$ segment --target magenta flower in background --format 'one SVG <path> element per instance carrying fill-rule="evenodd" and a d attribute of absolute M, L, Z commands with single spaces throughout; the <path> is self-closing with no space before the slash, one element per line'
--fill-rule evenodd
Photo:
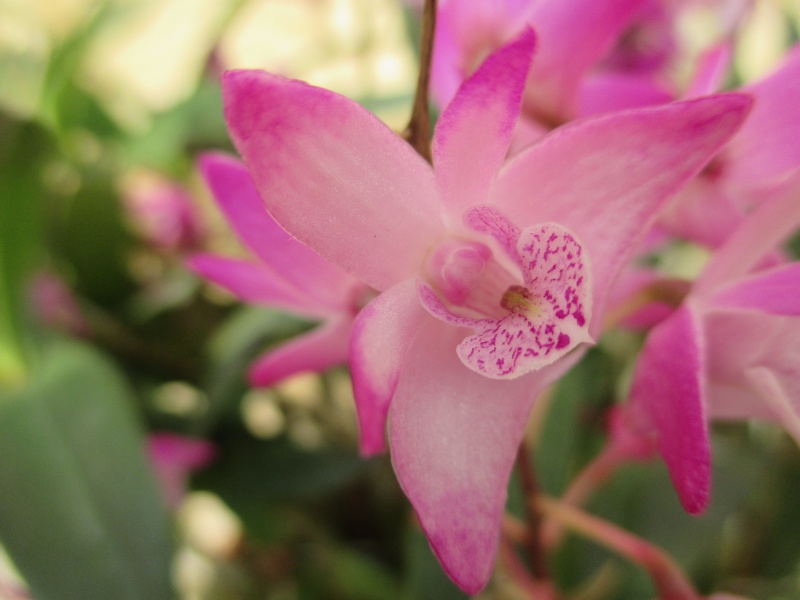
<path fill-rule="evenodd" d="M 90 327 L 81 311 L 74 293 L 63 279 L 54 273 L 46 271 L 42 271 L 34 276 L 30 284 L 29 296 L 35 316 L 46 326 L 77 336 L 87 336 L 90 331 Z"/>
<path fill-rule="evenodd" d="M 538 41 L 537 52 L 529 72 L 523 102 L 524 119 L 519 125 L 526 128 L 521 141 L 515 141 L 515 145 L 535 139 L 556 124 L 584 115 L 668 102 L 672 96 L 649 80 L 625 78 L 616 71 L 609 77 L 588 77 L 620 40 L 627 28 L 650 16 L 654 5 L 662 4 L 651 0 L 600 0 L 586 3 L 580 0 L 502 0 L 498 2 L 462 2 L 449 0 L 440 2 L 432 68 L 432 91 L 440 106 L 446 106 L 462 82 L 475 71 L 485 56 L 516 36 L 528 25 L 535 30 Z"/>
<path fill-rule="evenodd" d="M 440 118 L 433 140 L 433 169 L 383 123 L 350 100 L 329 91 L 259 71 L 227 72 L 222 83 L 228 128 L 271 215 L 295 237 L 381 293 L 357 317 L 351 341 L 351 365 L 364 454 L 382 451 L 387 417 L 394 468 L 444 569 L 466 592 L 478 592 L 488 580 L 496 554 L 509 474 L 535 397 L 581 356 L 572 350 L 600 333 L 609 288 L 665 199 L 694 174 L 743 122 L 751 102 L 743 95 L 726 95 L 610 116 L 562 128 L 503 164 L 518 115 L 534 44 L 532 31 L 490 56 L 461 88 Z"/>
<path fill-rule="evenodd" d="M 127 183 L 123 198 L 125 207 L 132 225 L 139 235 L 148 243 L 160 250 L 184 252 L 197 249 L 205 236 L 205 229 L 192 197 L 185 188 L 160 176 L 148 173 L 143 173 Z"/>
<path fill-rule="evenodd" d="M 645 440 L 663 456 L 683 506 L 690 513 L 702 512 L 709 500 L 711 464 L 708 420 L 761 418 L 780 422 L 800 444 L 800 262 L 754 271 L 763 257 L 800 225 L 800 174 L 783 187 L 783 194 L 760 206 L 716 252 L 679 309 L 650 332 L 639 359 L 620 428 L 616 428 L 614 442 L 627 448 L 636 448 L 631 439 Z M 641 457 L 641 443 L 632 458 Z"/>
<path fill-rule="evenodd" d="M 322 323 L 319 327 L 265 353 L 250 367 L 249 378 L 252 385 L 266 387 L 299 372 L 321 372 L 333 366 L 346 364 L 348 356 L 348 342 L 356 313 L 374 293 L 369 288 L 292 238 L 269 216 L 246 168 L 237 159 L 221 154 L 207 154 L 200 159 L 200 168 L 221 210 L 244 244 L 257 257 L 256 261 L 229 258 L 207 254 L 196 254 L 187 261 L 190 268 L 203 277 L 225 288 L 245 302 L 275 307 Z"/>
<path fill-rule="evenodd" d="M 213 445 L 205 440 L 191 438 L 169 433 L 158 433 L 151 435 L 148 439 L 148 453 L 154 468 L 164 496 L 169 506 L 174 508 L 179 505 L 185 493 L 187 481 L 192 472 L 200 469 L 211 463 L 215 456 L 215 449 Z"/>
<path fill-rule="evenodd" d="M 740 90 L 753 96 L 755 101 L 752 113 L 745 124 L 700 176 L 683 190 L 668 206 L 660 218 L 660 225 L 673 234 L 712 247 L 718 247 L 741 224 L 753 207 L 771 197 L 800 166 L 800 121 L 797 116 L 800 103 L 800 46 L 796 46 L 770 76 L 746 86 Z M 699 95 L 715 91 L 727 69 L 728 52 L 724 46 L 713 50 L 706 58 L 706 62 L 692 86 L 691 94 Z"/>

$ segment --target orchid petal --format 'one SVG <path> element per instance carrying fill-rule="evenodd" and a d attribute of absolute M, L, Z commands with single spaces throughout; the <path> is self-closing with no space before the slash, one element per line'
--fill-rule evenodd
<path fill-rule="evenodd" d="M 297 336 L 290 341 L 268 351 L 253 363 L 248 372 L 248 379 L 253 386 L 266 387 L 293 375 L 305 372 L 322 372 L 334 366 L 346 364 L 348 355 L 348 344 L 353 323 L 351 319 L 345 318 L 330 319 L 319 327 L 307 333 Z"/>
<path fill-rule="evenodd" d="M 725 174 L 732 185 L 762 187 L 767 184 L 783 179 L 787 174 L 800 167 L 800 127 L 798 123 L 798 107 L 800 103 L 800 44 L 789 53 L 782 67 L 771 76 L 747 87 L 742 90 L 752 94 L 756 101 L 751 116 L 726 148 L 725 158 L 729 166 Z"/>
<path fill-rule="evenodd" d="M 271 306 L 299 314 L 319 318 L 333 314 L 330 307 L 323 306 L 315 299 L 304 295 L 290 285 L 263 264 L 206 254 L 197 254 L 189 258 L 187 262 L 188 267 L 202 277 L 224 288 L 245 302 Z"/>
<path fill-rule="evenodd" d="M 708 49 L 698 60 L 697 69 L 684 96 L 689 98 L 707 95 L 717 92 L 721 88 L 730 65 L 732 52 L 731 43 L 725 42 Z"/>
<path fill-rule="evenodd" d="M 457 359 L 454 349 L 460 338 L 457 330 L 430 319 L 419 334 L 408 354 L 390 410 L 389 430 L 393 464 L 401 485 L 414 506 L 433 549 L 448 574 L 466 593 L 476 593 L 485 585 L 491 573 L 499 541 L 500 526 L 509 476 L 536 394 L 562 372 L 561 364 L 513 381 L 494 381 L 470 371 Z"/>
<path fill-rule="evenodd" d="M 754 309 L 776 315 L 800 316 L 800 262 L 758 273 L 727 287 L 715 293 L 711 301 L 716 307 L 745 308 Z"/>
<path fill-rule="evenodd" d="M 779 375 L 791 398 L 800 400 L 800 318 L 776 315 L 742 309 L 715 308 L 706 311 L 704 319 L 709 351 L 707 372 L 709 381 L 722 389 L 740 388 L 749 392 L 750 411 L 756 416 L 763 414 L 763 403 L 757 398 L 747 377 L 747 372 L 757 367 L 765 367 Z M 721 395 L 709 395 L 709 408 L 713 417 L 728 417 L 728 397 Z M 742 405 L 737 410 L 739 415 L 749 414 L 741 412 Z"/>
<path fill-rule="evenodd" d="M 658 223 L 673 235 L 713 248 L 720 246 L 745 219 L 746 213 L 738 203 L 711 177 L 698 176 L 687 184 L 680 192 L 671 199 L 660 213 Z"/>
<path fill-rule="evenodd" d="M 598 115 L 628 109 L 665 104 L 673 100 L 672 94 L 647 77 L 630 75 L 612 72 L 603 72 L 585 78 L 581 85 L 578 100 L 578 114 L 582 117 Z"/>
<path fill-rule="evenodd" d="M 355 281 L 337 267 L 326 261 L 310 249 L 296 241 L 270 217 L 245 166 L 237 159 L 221 153 L 207 153 L 200 158 L 200 165 L 204 178 L 211 189 L 219 207 L 244 244 L 277 274 L 303 293 L 314 297 L 320 304 L 338 308 L 346 308 L 350 300 L 349 295 Z"/>
<path fill-rule="evenodd" d="M 631 408 L 648 420 L 657 434 L 658 449 L 668 468 L 682 504 L 688 513 L 697 514 L 704 510 L 708 502 L 710 486 L 710 447 L 706 416 L 704 381 L 704 342 L 700 326 L 690 308 L 684 305 L 670 317 L 652 330 L 646 341 L 638 362 L 630 393 Z"/>
<path fill-rule="evenodd" d="M 582 0 L 542 0 L 536 4 L 529 21 L 536 31 L 539 41 L 537 54 L 530 71 L 525 98 L 525 108 L 535 115 L 544 115 L 549 118 L 563 119 L 573 117 L 577 110 L 577 93 L 580 82 L 586 71 L 608 51 L 642 4 L 642 0 L 595 0 L 589 3 Z"/>
<path fill-rule="evenodd" d="M 434 49 L 431 70 L 431 82 L 432 94 L 441 108 L 447 106 L 456 94 L 460 84 L 476 71 L 484 57 L 518 34 L 524 29 L 533 4 L 530 0 L 502 0 L 490 2 L 463 2 L 455 0 L 440 3 L 436 21 L 436 32 L 434 38 Z"/>
<path fill-rule="evenodd" d="M 384 437 L 389 406 L 394 394 L 403 360 L 425 315 L 417 297 L 415 280 L 407 280 L 380 294 L 360 312 L 354 324 L 350 344 L 350 362 L 354 393 L 361 433 L 360 450 L 366 456 L 385 451 Z"/>
<path fill-rule="evenodd" d="M 800 405 L 793 403 L 782 385 L 780 380 L 773 371 L 765 367 L 756 367 L 747 371 L 747 377 L 753 387 L 770 407 L 779 421 L 790 435 L 800 444 Z"/>
<path fill-rule="evenodd" d="M 519 116 L 522 94 L 535 43 L 535 35 L 527 28 L 516 41 L 499 50 L 485 60 L 477 72 L 462 85 L 453 101 L 446 108 L 437 124 L 433 142 L 433 159 L 439 191 L 446 210 L 457 220 L 469 206 L 485 202 L 491 185 L 507 153 L 515 124 Z"/>
<path fill-rule="evenodd" d="M 750 271 L 771 251 L 795 231 L 800 221 L 800 171 L 782 187 L 781 193 L 756 208 L 729 237 L 725 244 L 714 253 L 706 267 L 694 285 L 694 293 L 699 297 L 706 295 L 723 283 L 736 278 Z"/>
<path fill-rule="evenodd" d="M 493 201 L 516 223 L 557 222 L 578 234 L 593 265 L 595 315 L 602 314 L 608 290 L 665 200 L 698 171 L 703 165 L 736 130 L 747 114 L 752 100 L 743 95 L 727 94 L 718 96 L 610 115 L 563 127 L 522 152 L 503 167 L 492 190 Z M 596 319 L 589 332 L 595 335 L 603 324 Z"/>
<path fill-rule="evenodd" d="M 429 247 L 444 230 L 432 169 L 407 144 L 374 116 L 347 98 L 326 90 L 259 71 L 228 71 L 223 78 L 223 93 L 226 119 L 232 139 L 243 157 L 269 212 L 293 236 L 372 287 L 382 290 L 417 274 Z"/>

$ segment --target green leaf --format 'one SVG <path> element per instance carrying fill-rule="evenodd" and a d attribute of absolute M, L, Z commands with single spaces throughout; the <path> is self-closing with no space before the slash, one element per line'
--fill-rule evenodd
<path fill-rule="evenodd" d="M 537 446 L 539 450 L 535 457 L 538 482 L 547 493 L 558 495 L 563 492 L 571 479 L 579 470 L 597 451 L 604 437 L 604 412 L 613 401 L 616 366 L 612 356 L 601 348 L 591 348 L 583 358 L 559 383 L 549 409 Z"/>
<path fill-rule="evenodd" d="M 35 266 L 41 254 L 41 206 L 44 193 L 40 175 L 41 166 L 52 153 L 51 139 L 40 128 L 32 124 L 14 121 L 0 115 L 0 206 L 0 386 L 21 382 L 25 377 L 27 357 L 26 312 L 26 285 L 31 271 Z"/>
<path fill-rule="evenodd" d="M 198 487 L 210 489 L 235 508 L 243 504 L 316 497 L 346 483 L 363 471 L 368 463 L 354 452 L 330 449 L 318 451 L 299 450 L 286 439 L 259 440 L 250 436 L 241 429 L 233 429 L 218 437 L 219 458 L 210 468 L 202 472 L 195 480 Z"/>
<path fill-rule="evenodd" d="M 75 342 L 59 342 L 48 348 L 42 365 L 29 387 L 0 395 L 0 539 L 38 600 L 79 598 L 83 600 L 136 599 L 160 600 L 174 597 L 170 584 L 171 538 L 167 513 L 146 458 L 143 433 L 133 409 L 130 390 L 113 366 L 94 350 Z"/>

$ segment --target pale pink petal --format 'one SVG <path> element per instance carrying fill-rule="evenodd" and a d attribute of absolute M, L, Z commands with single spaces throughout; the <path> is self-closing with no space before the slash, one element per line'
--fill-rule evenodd
<path fill-rule="evenodd" d="M 403 361 L 420 325 L 427 317 L 418 299 L 415 280 L 407 280 L 380 294 L 360 312 L 354 324 L 350 344 L 350 364 L 354 393 L 360 428 L 360 448 L 363 455 L 371 455 L 386 450 L 385 437 L 386 420 L 391 400 L 394 394 Z"/>
<path fill-rule="evenodd" d="M 374 116 L 349 99 L 330 91 L 259 71 L 228 71 L 223 78 L 223 94 L 226 118 L 231 136 L 242 156 L 270 213 L 293 236 L 372 287 L 383 290 L 418 273 L 430 246 L 443 231 L 442 217 L 432 169 L 410 146 Z"/>
<path fill-rule="evenodd" d="M 545 120 L 552 119 L 560 120 L 572 118 L 577 113 L 578 87 L 587 70 L 606 54 L 642 4 L 642 0 L 594 0 L 590 3 L 583 0 L 542 0 L 536 4 L 529 21 L 537 35 L 539 43 L 536 56 L 530 71 L 524 102 L 525 107 L 531 114 L 544 116 Z"/>
<path fill-rule="evenodd" d="M 434 50 L 431 71 L 431 92 L 440 108 L 447 106 L 455 95 L 460 84 L 476 71 L 485 57 L 519 34 L 524 29 L 533 4 L 530 0 L 498 0 L 490 2 L 464 2 L 460 0 L 444 0 L 439 3 L 434 41 Z"/>
<path fill-rule="evenodd" d="M 630 393 L 631 410 L 639 414 L 638 422 L 649 422 L 657 436 L 658 449 L 668 468 L 682 504 L 689 513 L 695 514 L 704 511 L 708 501 L 711 483 L 710 476 L 710 450 L 704 390 L 704 341 L 700 326 L 690 308 L 684 305 L 669 318 L 652 330 L 646 341 L 637 364 Z"/>
<path fill-rule="evenodd" d="M 758 273 L 723 288 L 714 294 L 710 301 L 717 307 L 753 309 L 777 315 L 800 316 L 800 262 Z"/>
<path fill-rule="evenodd" d="M 694 286 L 694 293 L 699 297 L 706 296 L 723 283 L 737 278 L 753 269 L 776 247 L 795 231 L 800 223 L 800 171 L 783 186 L 781 192 L 760 205 L 746 219 L 729 237 L 725 244 L 715 252 Z"/>
<path fill-rule="evenodd" d="M 528 146 L 544 137 L 550 130 L 550 128 L 522 114 L 513 133 L 508 155 L 509 157 L 514 156 Z"/>
<path fill-rule="evenodd" d="M 187 266 L 200 276 L 224 288 L 245 302 L 267 305 L 304 315 L 321 318 L 332 314 L 331 308 L 321 306 L 318 300 L 304 295 L 262 264 L 207 254 L 197 254 L 187 259 Z"/>
<path fill-rule="evenodd" d="M 536 395 L 547 384 L 563 372 L 562 361 L 537 373 L 511 381 L 492 380 L 470 371 L 458 359 L 454 350 L 463 333 L 431 318 L 420 332 L 408 354 L 390 410 L 389 429 L 393 464 L 400 483 L 415 509 L 433 549 L 449 576 L 467 593 L 477 593 L 490 578 L 497 549 L 509 475 Z"/>
<path fill-rule="evenodd" d="M 486 202 L 490 187 L 507 153 L 514 127 L 519 115 L 523 88 L 535 45 L 535 35 L 527 28 L 516 41 L 498 51 L 485 60 L 477 72 L 462 85 L 457 95 L 444 111 L 437 124 L 433 142 L 433 158 L 438 188 L 446 209 L 457 223 L 462 213 L 472 205 Z"/>
<path fill-rule="evenodd" d="M 788 390 L 784 388 L 783 383 L 774 371 L 766 367 L 755 367 L 747 371 L 747 376 L 752 386 L 774 413 L 776 418 L 791 436 L 800 444 L 800 403 L 795 395 L 792 399 L 788 394 Z M 800 378 L 795 374 L 793 390 L 795 393 L 800 387 Z"/>
<path fill-rule="evenodd" d="M 578 99 L 578 115 L 582 117 L 599 115 L 626 109 L 639 108 L 667 103 L 673 100 L 673 95 L 648 77 L 611 72 L 603 72 L 585 78 L 580 87 Z"/>
<path fill-rule="evenodd" d="M 320 373 L 334 366 L 346 364 L 348 356 L 348 347 L 353 321 L 347 318 L 337 318 L 323 323 L 320 327 L 299 336 L 267 352 L 253 363 L 248 372 L 248 378 L 252 386 L 266 387 L 295 374 L 310 372 Z"/>
<path fill-rule="evenodd" d="M 295 240 L 270 217 L 245 166 L 235 158 L 219 153 L 209 153 L 202 156 L 199 162 L 203 175 L 224 215 L 244 244 L 277 274 L 303 293 L 312 296 L 321 304 L 337 308 L 346 308 L 350 299 L 349 295 L 355 282 L 352 278 L 337 267 L 326 261 L 310 249 Z"/>
<path fill-rule="evenodd" d="M 692 180 L 670 200 L 660 214 L 658 220 L 659 225 L 675 236 L 713 248 L 720 246 L 745 219 L 746 213 L 715 178 L 701 175 Z"/>
<path fill-rule="evenodd" d="M 686 98 L 708 95 L 716 92 L 721 89 L 730 66 L 732 50 L 730 42 L 725 42 L 715 46 L 704 52 L 697 61 L 697 69 L 691 81 L 685 94 Z"/>
<path fill-rule="evenodd" d="M 800 166 L 800 121 L 797 116 L 800 103 L 800 45 L 788 54 L 782 67 L 771 76 L 743 89 L 756 99 L 752 113 L 740 131 L 731 141 L 725 152 L 725 158 L 729 166 L 726 176 L 733 185 L 761 187 L 782 179 Z"/>
<path fill-rule="evenodd" d="M 708 394 L 709 413 L 712 418 L 735 419 L 757 418 L 783 422 L 785 427 L 794 435 L 796 430 L 796 421 L 800 412 L 800 318 L 774 315 L 739 309 L 713 309 L 705 314 L 704 320 L 708 343 Z M 757 369 L 765 369 L 771 373 L 770 379 Z M 774 377 L 774 383 L 769 382 Z"/>
<path fill-rule="evenodd" d="M 699 170 L 704 164 L 736 130 L 748 113 L 751 101 L 746 95 L 728 94 L 663 106 L 622 112 L 562 127 L 518 155 L 504 166 L 492 190 L 493 201 L 516 223 L 556 222 L 577 233 L 592 261 L 595 286 L 593 296 L 596 315 L 603 313 L 606 295 L 620 270 L 625 265 L 664 201 Z M 589 332 L 596 335 L 603 323 L 596 318 Z"/>

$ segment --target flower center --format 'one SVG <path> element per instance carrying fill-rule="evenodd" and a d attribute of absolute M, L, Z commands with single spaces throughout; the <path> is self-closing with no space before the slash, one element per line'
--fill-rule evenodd
<path fill-rule="evenodd" d="M 426 267 L 427 278 L 433 287 L 450 306 L 463 308 L 482 317 L 496 317 L 505 314 L 502 305 L 503 290 L 519 280 L 497 261 L 490 248 L 484 244 L 475 241 L 451 239 L 440 243 L 431 254 Z"/>
<path fill-rule="evenodd" d="M 471 241 L 448 241 L 436 247 L 428 263 L 428 283 L 420 282 L 418 288 L 421 303 L 432 316 L 454 326 L 472 329 L 476 333 L 465 338 L 457 347 L 457 353 L 462 362 L 473 371 L 491 378 L 510 379 L 541 368 L 556 361 L 580 344 L 593 342 L 589 331 L 592 303 L 592 281 L 590 260 L 578 238 L 568 229 L 557 223 L 550 222 L 533 225 L 521 230 L 494 207 L 474 207 L 465 214 L 464 223 L 475 232 L 490 235 L 519 269 L 516 276 L 498 260 L 484 244 Z"/>

